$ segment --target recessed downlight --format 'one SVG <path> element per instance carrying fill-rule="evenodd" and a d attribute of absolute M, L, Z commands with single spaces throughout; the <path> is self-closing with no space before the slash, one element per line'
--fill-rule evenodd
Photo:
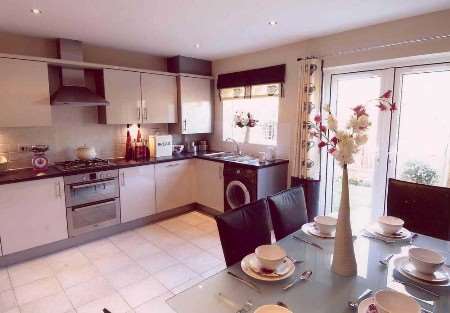
<path fill-rule="evenodd" d="M 196 49 L 200 48 L 200 44 L 198 43 L 196 43 L 195 46 L 195 48 L 198 48 Z"/>
<path fill-rule="evenodd" d="M 31 12 L 32 13 L 36 15 L 42 14 L 42 10 L 35 8 L 34 8 L 30 10 Z"/>
<path fill-rule="evenodd" d="M 279 23 L 275 20 L 272 20 L 267 23 L 271 26 L 274 26 L 278 24 Z"/>

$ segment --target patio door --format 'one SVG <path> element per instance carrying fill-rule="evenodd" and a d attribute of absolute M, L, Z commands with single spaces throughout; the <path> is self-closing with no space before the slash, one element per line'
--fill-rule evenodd
<path fill-rule="evenodd" d="M 367 109 L 372 124 L 368 134 L 370 138 L 368 142 L 355 157 L 355 162 L 349 166 L 350 198 L 353 219 L 357 219 L 359 224 L 367 223 L 376 215 L 382 214 L 384 208 L 385 190 L 387 175 L 389 142 L 391 114 L 386 112 L 381 113 L 376 106 L 375 102 L 367 104 Z M 394 78 L 394 69 L 382 70 L 332 75 L 330 85 L 330 96 L 329 101 L 331 110 L 336 114 L 340 128 L 344 127 L 352 114 L 352 108 L 360 104 L 365 104 L 370 100 L 378 97 L 387 90 L 392 89 Z M 328 155 L 324 155 L 326 167 L 326 185 L 325 199 L 326 213 L 338 213 L 341 191 L 342 169 L 333 158 Z"/>

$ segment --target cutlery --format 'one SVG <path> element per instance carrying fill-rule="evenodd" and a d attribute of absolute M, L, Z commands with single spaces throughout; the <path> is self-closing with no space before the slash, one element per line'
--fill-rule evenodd
<path fill-rule="evenodd" d="M 312 273 L 312 271 L 308 270 L 309 271 L 305 271 L 294 279 L 293 281 L 284 287 L 283 288 L 284 291 L 287 290 L 293 286 L 297 283 L 301 281 L 303 281 L 307 280 L 311 277 Z"/>
<path fill-rule="evenodd" d="M 409 243 L 410 245 L 413 244 L 414 240 L 419 236 L 417 233 L 414 233 L 409 240 Z"/>
<path fill-rule="evenodd" d="M 229 271 L 227 271 L 227 275 L 228 274 L 235 279 L 239 281 L 249 287 L 253 289 L 259 293 L 261 292 L 259 288 L 253 283 L 245 279 L 244 279 L 237 275 Z"/>
<path fill-rule="evenodd" d="M 361 236 L 372 239 L 380 240 L 381 241 L 388 244 L 392 244 L 396 242 L 397 241 L 385 239 L 377 236 L 371 235 L 366 233 L 362 233 Z"/>
<path fill-rule="evenodd" d="M 355 301 L 348 301 L 348 305 L 352 311 L 356 311 L 360 303 L 361 302 L 372 295 L 373 291 L 371 289 L 367 289 L 361 293 Z"/>
<path fill-rule="evenodd" d="M 378 261 L 380 262 L 379 263 L 385 266 L 388 266 L 389 262 L 392 258 L 394 255 L 395 254 L 391 254 L 387 256 L 383 259 Z"/>
<path fill-rule="evenodd" d="M 295 258 L 288 256 L 287 257 L 288 259 L 292 261 L 292 263 L 296 264 L 300 264 L 304 262 L 303 260 L 296 260 Z"/>
<path fill-rule="evenodd" d="M 323 247 L 313 242 L 299 237 L 295 235 L 292 237 L 297 240 L 310 245 L 320 249 L 323 250 Z"/>
<path fill-rule="evenodd" d="M 224 293 L 219 292 L 217 295 L 221 301 L 225 303 L 227 305 L 237 310 L 236 313 L 246 313 L 250 311 L 253 305 L 253 304 L 249 299 L 241 308 L 241 306 L 223 294 Z"/>
<path fill-rule="evenodd" d="M 402 284 L 409 287 L 415 288 L 419 290 L 429 294 L 430 295 L 435 296 L 433 297 L 439 298 L 439 294 L 436 293 L 420 286 L 416 284 L 411 282 L 401 281 L 394 279 L 395 282 Z"/>
<path fill-rule="evenodd" d="M 289 309 L 289 307 L 284 302 L 280 301 L 278 301 L 277 304 L 278 305 L 287 309 Z"/>

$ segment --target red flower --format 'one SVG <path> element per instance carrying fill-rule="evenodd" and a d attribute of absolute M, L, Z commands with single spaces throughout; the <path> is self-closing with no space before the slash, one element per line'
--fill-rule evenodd
<path fill-rule="evenodd" d="M 384 104 L 382 102 L 378 102 L 380 103 L 376 106 L 382 111 L 386 111 L 388 107 Z"/>
<path fill-rule="evenodd" d="M 320 131 L 325 133 L 327 130 L 327 128 L 323 125 L 320 126 Z"/>
<path fill-rule="evenodd" d="M 390 109 L 391 113 L 392 112 L 396 110 L 397 110 L 397 106 L 396 103 L 392 103 Z"/>
<path fill-rule="evenodd" d="M 385 92 L 380 98 L 384 98 L 385 99 L 391 98 L 392 92 L 392 90 L 389 90 Z"/>
<path fill-rule="evenodd" d="M 327 151 L 331 154 L 333 154 L 336 150 L 336 148 L 334 147 L 331 148 Z"/>
<path fill-rule="evenodd" d="M 336 145 L 338 141 L 337 137 L 333 137 L 331 140 L 331 142 L 335 145 Z"/>
<path fill-rule="evenodd" d="M 322 120 L 321 115 L 316 115 L 314 118 L 314 120 L 316 123 L 317 124 L 321 123 Z"/>
<path fill-rule="evenodd" d="M 319 148 L 322 148 L 326 146 L 328 144 L 326 142 L 322 141 L 320 141 L 318 145 Z"/>
<path fill-rule="evenodd" d="M 358 117 L 359 117 L 363 115 L 367 115 L 364 105 L 360 105 L 356 106 L 356 107 L 352 109 L 355 113 L 357 116 Z"/>

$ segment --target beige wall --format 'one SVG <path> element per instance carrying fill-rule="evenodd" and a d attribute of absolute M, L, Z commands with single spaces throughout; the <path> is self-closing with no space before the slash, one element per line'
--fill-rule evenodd
<path fill-rule="evenodd" d="M 339 51 L 372 46 L 392 42 L 396 42 L 426 36 L 442 34 L 450 34 L 450 10 L 439 12 L 363 28 L 283 46 L 258 52 L 219 60 L 213 62 L 213 72 L 215 76 L 224 73 L 274 65 L 283 63 L 287 65 L 286 71 L 285 96 L 282 100 L 279 113 L 278 152 L 279 157 L 287 158 L 292 154 L 293 138 L 296 116 L 297 94 L 297 57 L 328 55 Z M 325 66 L 333 66 L 412 56 L 450 51 L 450 39 L 425 42 L 421 44 L 412 44 L 407 46 L 387 48 L 363 53 L 334 57 L 325 57 Z M 212 147 L 218 150 L 232 148 L 222 142 L 222 113 L 220 101 L 216 95 L 215 122 L 215 132 L 211 139 Z M 251 153 L 262 151 L 263 147 L 251 145 L 244 147 L 244 151 Z"/>

